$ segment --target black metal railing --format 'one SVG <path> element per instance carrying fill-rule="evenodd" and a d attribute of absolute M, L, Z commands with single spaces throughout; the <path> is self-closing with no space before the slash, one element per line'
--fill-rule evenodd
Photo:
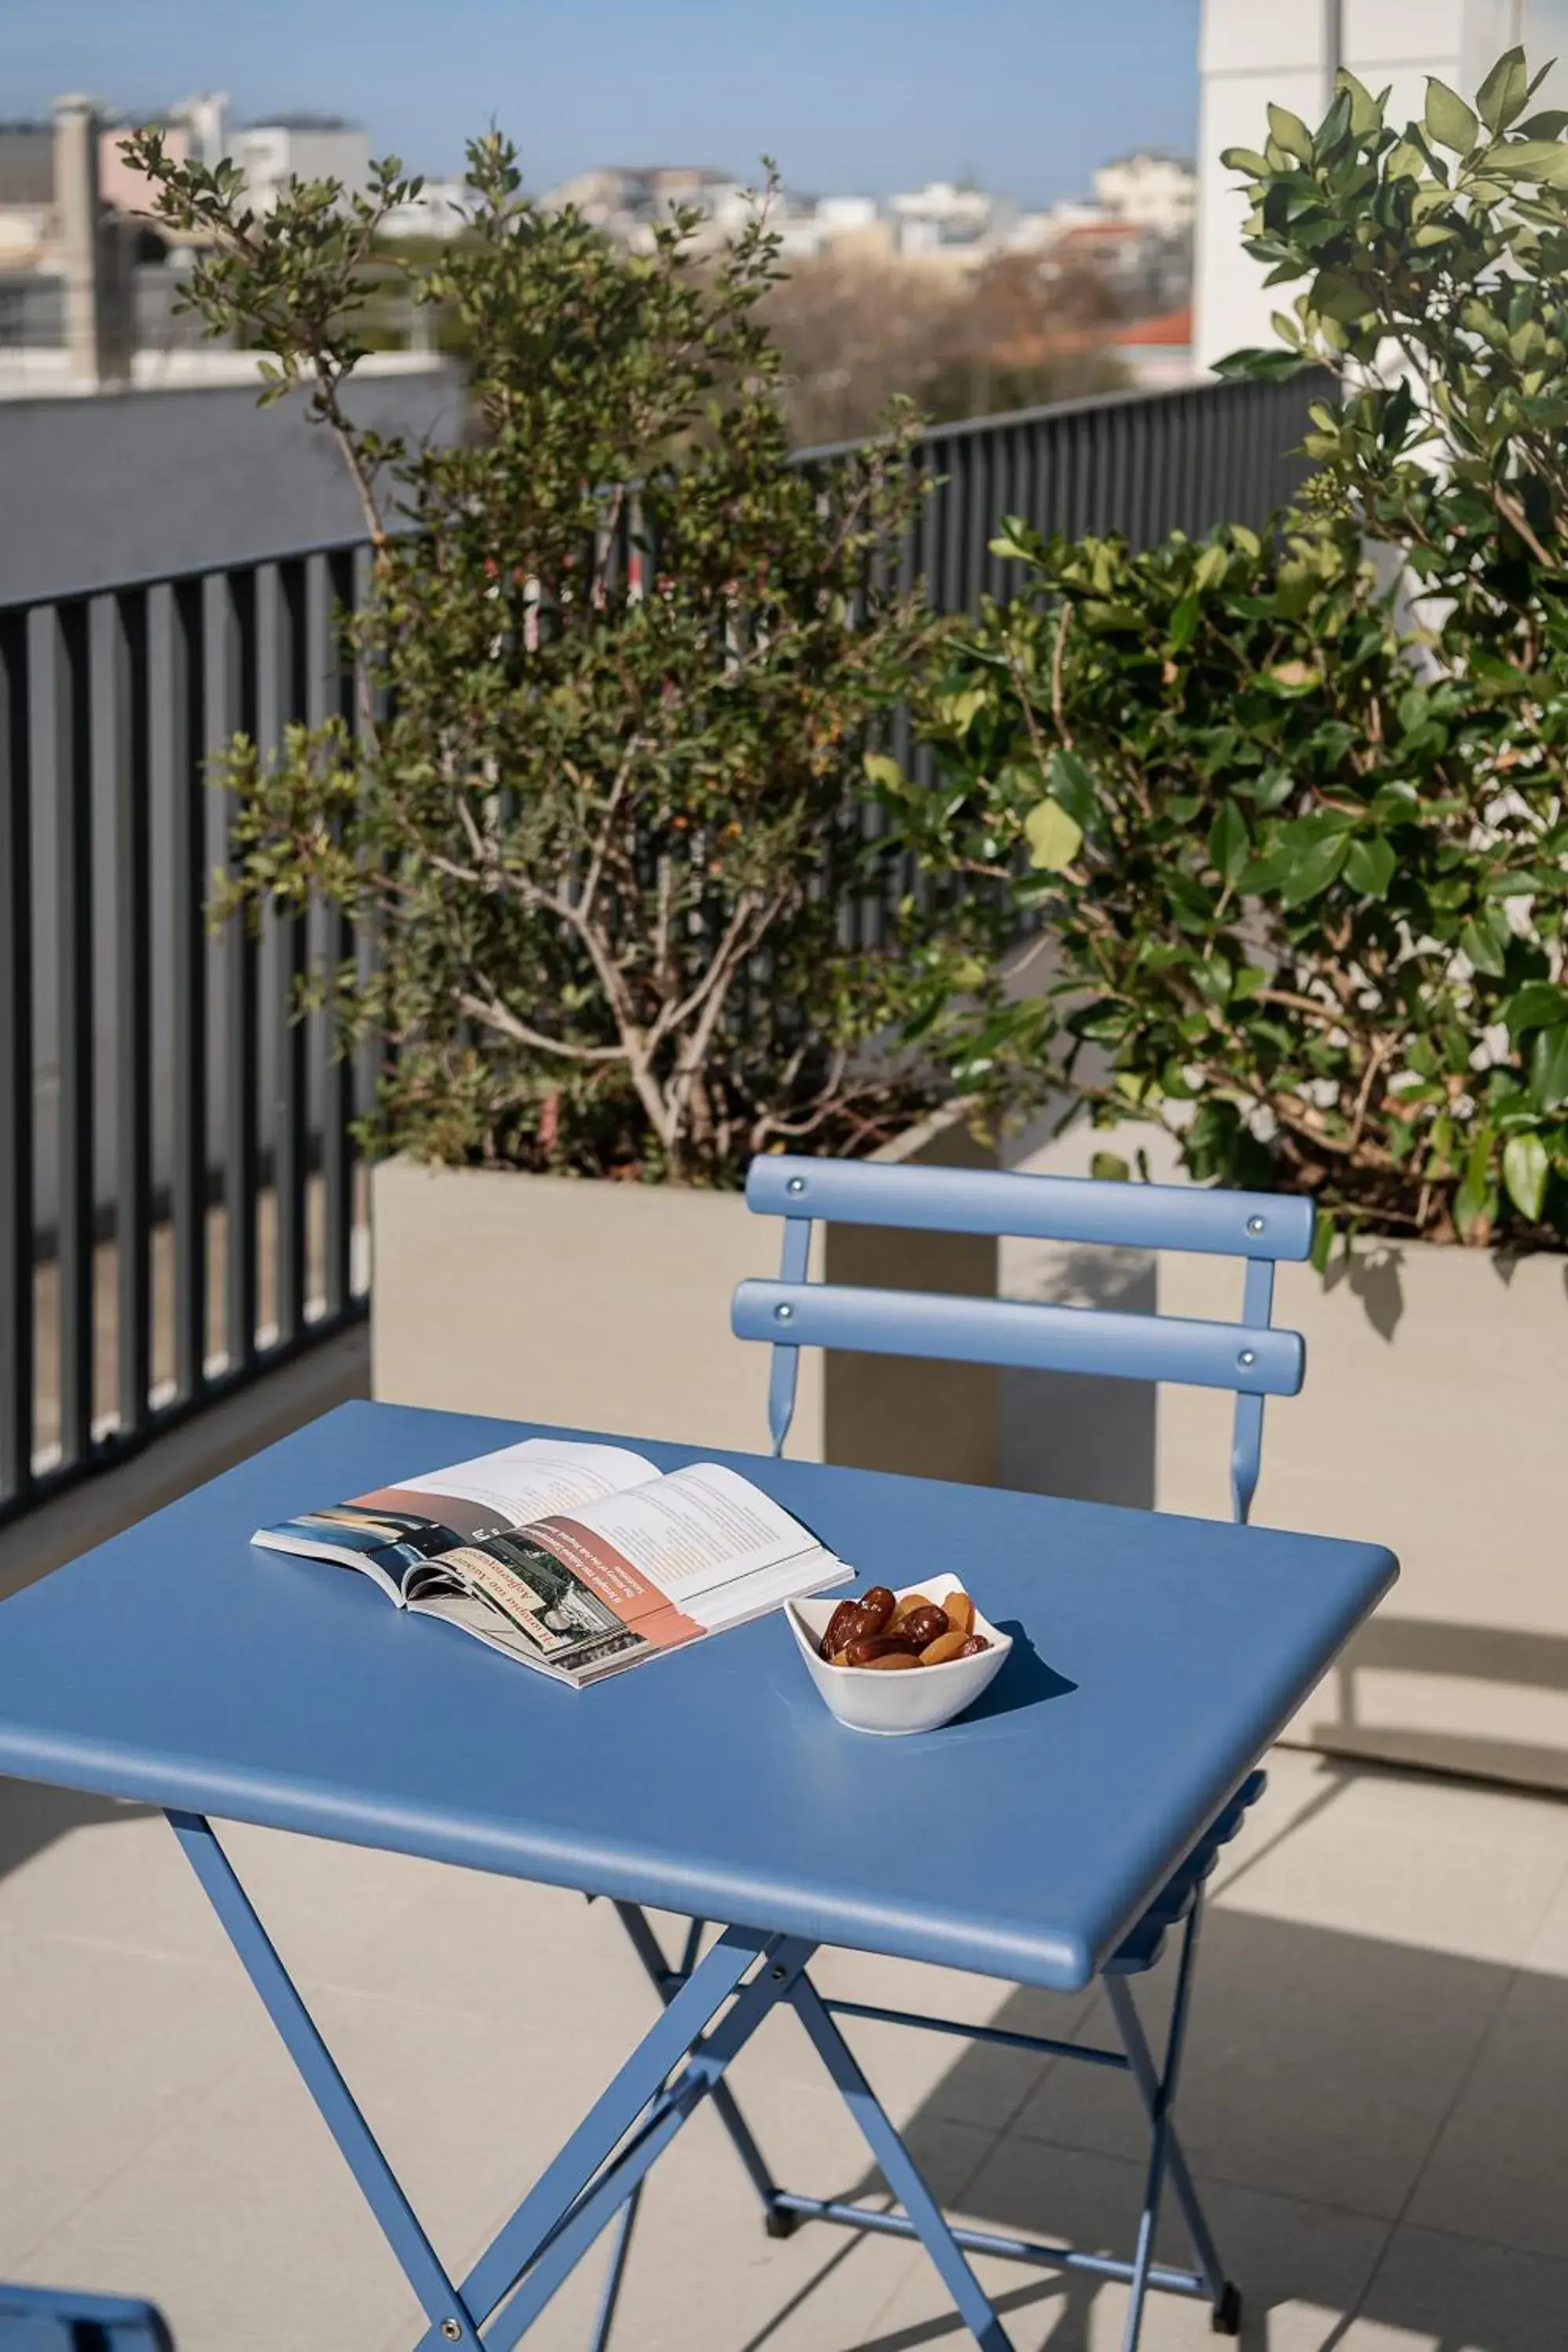
<path fill-rule="evenodd" d="M 1285 383 L 1205 383 L 1161 394 L 1116 394 L 931 428 L 916 448 L 916 464 L 934 480 L 905 556 L 904 577 L 923 580 L 934 607 L 945 613 L 976 610 L 982 595 L 1007 593 L 1009 566 L 988 550 L 1001 517 L 1007 512 L 1072 536 L 1119 534 L 1142 548 L 1177 529 L 1197 536 L 1222 520 L 1258 525 L 1294 497 L 1310 468 L 1299 454 L 1311 404 L 1327 396 L 1328 379 L 1314 373 Z M 801 462 L 819 465 L 848 453 L 852 442 L 803 453 Z"/>
<path fill-rule="evenodd" d="M 374 1075 L 335 1059 L 324 1015 L 291 1019 L 292 986 L 308 956 L 347 952 L 339 919 L 321 908 L 212 936 L 205 915 L 210 874 L 229 858 L 225 799 L 205 785 L 209 760 L 239 730 L 269 746 L 291 720 L 357 719 L 360 692 L 342 654 L 338 616 L 363 595 L 369 562 L 363 544 L 330 544 L 276 560 L 0 607 L 0 1518 L 9 1517 L 364 1314 L 367 1290 L 363 1179 L 350 1129 Z M 1207 385 L 1160 395 L 1126 395 L 941 428 L 925 436 L 917 461 L 937 478 L 904 560 L 943 611 L 965 610 L 1006 583 L 987 544 L 1004 511 L 1075 531 L 1117 530 L 1140 541 L 1228 519 L 1258 523 L 1297 487 L 1307 386 Z"/>
<path fill-rule="evenodd" d="M 279 562 L 160 580 L 0 612 L 0 1517 L 104 1462 L 363 1313 L 365 1276 L 354 1248 L 357 1168 L 350 1130 L 365 1075 L 334 1059 L 324 1018 L 291 1019 L 292 983 L 310 949 L 343 951 L 327 910 L 268 919 L 260 934 L 208 935 L 209 877 L 227 858 L 224 800 L 206 787 L 208 761 L 239 730 L 268 744 L 289 721 L 355 717 L 355 683 L 339 652 L 336 614 L 362 593 L 365 552 L 352 544 L 314 549 Z"/>

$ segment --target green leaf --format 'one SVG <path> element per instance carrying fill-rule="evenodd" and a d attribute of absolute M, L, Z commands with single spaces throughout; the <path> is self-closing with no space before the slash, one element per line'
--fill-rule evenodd
<path fill-rule="evenodd" d="M 1380 899 L 1385 896 L 1396 866 L 1395 851 L 1384 835 L 1360 836 L 1353 840 L 1345 862 L 1345 878 L 1352 887 L 1369 897 Z"/>
<path fill-rule="evenodd" d="M 1465 155 L 1469 153 L 1479 142 L 1480 126 L 1475 113 L 1459 96 L 1436 77 L 1428 77 L 1425 122 L 1427 137 L 1438 144 Z"/>
<path fill-rule="evenodd" d="M 1091 1157 L 1089 1171 L 1092 1179 L 1121 1182 L 1131 1181 L 1131 1171 L 1128 1162 L 1118 1155 L 1105 1150 L 1098 1150 Z"/>
<path fill-rule="evenodd" d="M 1024 830 L 1030 847 L 1030 865 L 1037 870 L 1060 873 L 1071 865 L 1083 843 L 1083 829 L 1056 800 L 1048 798 L 1037 803 L 1026 819 Z"/>
<path fill-rule="evenodd" d="M 1193 576 L 1195 588 L 1201 593 L 1217 584 L 1225 579 L 1229 561 L 1227 551 L 1222 545 L 1215 543 L 1205 547 L 1199 556 L 1194 569 Z"/>
<path fill-rule="evenodd" d="M 1480 1219 L 1495 1215 L 1496 1195 L 1490 1181 L 1491 1158 L 1495 1139 L 1489 1129 L 1483 1129 L 1471 1149 L 1467 1160 L 1464 1177 L 1455 1195 L 1454 1216 L 1461 1233 L 1468 1233 Z"/>
<path fill-rule="evenodd" d="M 1184 651 L 1195 634 L 1201 615 L 1201 599 L 1195 594 L 1189 594 L 1182 599 L 1173 610 L 1166 648 L 1172 656 L 1177 656 Z"/>
<path fill-rule="evenodd" d="M 1342 869 L 1350 846 L 1349 837 L 1343 833 L 1314 841 L 1300 852 L 1291 856 L 1280 889 L 1280 904 L 1288 910 L 1304 906 L 1328 887 Z"/>
<path fill-rule="evenodd" d="M 1208 858 L 1225 884 L 1231 886 L 1237 880 L 1250 855 L 1250 841 L 1245 818 L 1234 801 L 1227 799 L 1222 803 L 1210 826 L 1207 840 Z"/>
<path fill-rule="evenodd" d="M 910 790 L 908 781 L 899 762 L 888 754 L 867 751 L 862 760 L 863 771 L 870 782 L 892 793 L 902 795 Z"/>
<path fill-rule="evenodd" d="M 1384 119 L 1382 103 L 1374 100 L 1356 77 L 1342 67 L 1335 75 L 1335 90 L 1345 94 L 1350 100 L 1350 127 L 1357 140 L 1366 140 L 1380 129 Z"/>
<path fill-rule="evenodd" d="M 1047 787 L 1053 800 L 1071 816 L 1086 836 L 1094 834 L 1100 809 L 1093 776 L 1081 759 L 1074 753 L 1059 748 L 1053 754 L 1047 776 Z"/>
<path fill-rule="evenodd" d="M 1190 976 L 1200 995 L 1208 1003 L 1222 1007 L 1229 1002 L 1232 991 L 1232 969 L 1223 954 L 1215 954 L 1192 963 Z"/>
<path fill-rule="evenodd" d="M 975 687 L 947 694 L 937 698 L 935 708 L 952 734 L 960 738 L 966 734 L 973 719 L 985 706 L 989 698 L 986 688 Z"/>
<path fill-rule="evenodd" d="M 1507 1192 L 1523 1216 L 1533 1223 L 1541 1218 L 1550 1169 L 1549 1156 L 1544 1143 L 1538 1134 L 1531 1132 L 1512 1135 L 1505 1144 L 1502 1158 L 1502 1180 Z"/>
<path fill-rule="evenodd" d="M 1493 940 L 1474 919 L 1466 922 L 1461 930 L 1458 942 L 1459 949 L 1477 971 L 1493 977 L 1501 977 L 1505 967 L 1502 957 Z"/>
<path fill-rule="evenodd" d="M 1035 537 L 1029 526 L 1021 517 L 1003 516 L 998 534 L 989 541 L 989 552 L 1004 560 L 1029 561 L 1036 551 Z"/>
<path fill-rule="evenodd" d="M 1348 325 L 1355 325 L 1373 310 L 1374 301 L 1371 294 L 1351 276 L 1341 270 L 1326 269 L 1315 280 L 1309 297 L 1310 308 L 1320 317 L 1333 319 Z"/>
<path fill-rule="evenodd" d="M 1500 133 L 1516 120 L 1528 101 L 1530 79 L 1523 47 L 1514 47 L 1504 53 L 1489 72 L 1478 93 L 1477 105 L 1482 121 L 1493 133 Z"/>
<path fill-rule="evenodd" d="M 1320 1210 L 1314 1220 L 1310 1262 L 1320 1276 L 1326 1275 L 1337 1231 L 1336 1221 Z"/>
<path fill-rule="evenodd" d="M 1568 987 L 1557 982 L 1533 982 L 1518 990 L 1501 1007 L 1501 1015 L 1511 1035 L 1517 1038 L 1526 1032 L 1568 1024 Z"/>
<path fill-rule="evenodd" d="M 1230 353 L 1213 362 L 1213 373 L 1224 380 L 1246 379 L 1270 382 L 1287 381 L 1301 373 L 1315 363 L 1310 356 L 1292 351 L 1264 347 L 1247 347 Z M 1283 274 L 1293 278 L 1305 273 L 1303 268 L 1292 267 Z"/>
<path fill-rule="evenodd" d="M 1541 1031 L 1534 1039 L 1530 1056 L 1529 1074 L 1531 1097 L 1539 1109 L 1548 1112 L 1568 1100 L 1568 1024 Z"/>
<path fill-rule="evenodd" d="M 1497 152 L 1496 167 L 1506 171 L 1512 177 L 1561 188 L 1568 187 L 1568 147 L 1554 141 L 1521 141 L 1506 145 Z"/>
<path fill-rule="evenodd" d="M 1387 179 L 1405 178 L 1419 180 L 1426 176 L 1427 168 L 1426 158 L 1419 146 L 1408 139 L 1401 139 L 1390 151 L 1383 165 Z"/>
<path fill-rule="evenodd" d="M 1263 178 L 1268 176 L 1269 167 L 1266 158 L 1255 151 L 1240 146 L 1232 146 L 1221 151 L 1219 161 L 1226 169 L 1244 173 L 1254 178 Z"/>
<path fill-rule="evenodd" d="M 1287 109 L 1271 102 L 1267 109 L 1270 131 L 1274 142 L 1288 154 L 1303 163 L 1310 163 L 1313 153 L 1312 135 L 1302 119 Z"/>

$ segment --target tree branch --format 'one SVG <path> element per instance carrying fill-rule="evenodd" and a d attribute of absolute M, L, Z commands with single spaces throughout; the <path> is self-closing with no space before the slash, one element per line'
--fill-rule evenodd
<path fill-rule="evenodd" d="M 482 998 L 463 991 L 457 998 L 460 1008 L 474 1019 L 521 1044 L 560 1058 L 593 1064 L 624 1061 L 628 1057 L 621 1045 L 591 1047 L 545 1035 L 520 1019 L 494 996 Z"/>

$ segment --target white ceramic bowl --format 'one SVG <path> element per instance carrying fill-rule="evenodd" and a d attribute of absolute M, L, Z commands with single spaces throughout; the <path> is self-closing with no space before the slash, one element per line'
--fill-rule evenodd
<path fill-rule="evenodd" d="M 992 1645 L 984 1653 L 913 1671 L 899 1672 L 833 1666 L 818 1654 L 821 1640 L 843 1594 L 788 1602 L 785 1614 L 813 1681 L 830 1711 L 848 1727 L 888 1737 L 931 1731 L 946 1724 L 980 1697 L 1005 1663 L 1013 1643 L 975 1608 L 974 1631 L 985 1636 Z M 957 1575 L 944 1574 L 902 1590 L 896 1598 L 919 1591 L 939 1605 L 948 1594 L 964 1588 Z"/>

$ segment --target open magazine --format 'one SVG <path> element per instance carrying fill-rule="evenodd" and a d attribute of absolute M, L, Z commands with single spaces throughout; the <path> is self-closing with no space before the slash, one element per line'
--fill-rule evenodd
<path fill-rule="evenodd" d="M 447 1620 L 510 1654 L 577 1687 L 846 1580 L 851 1573 L 795 1519 L 742 1475 L 713 1463 L 661 1475 L 637 1452 L 616 1446 L 534 1438 L 258 1531 L 256 1545 L 334 1562 L 369 1574 L 398 1606 Z"/>

